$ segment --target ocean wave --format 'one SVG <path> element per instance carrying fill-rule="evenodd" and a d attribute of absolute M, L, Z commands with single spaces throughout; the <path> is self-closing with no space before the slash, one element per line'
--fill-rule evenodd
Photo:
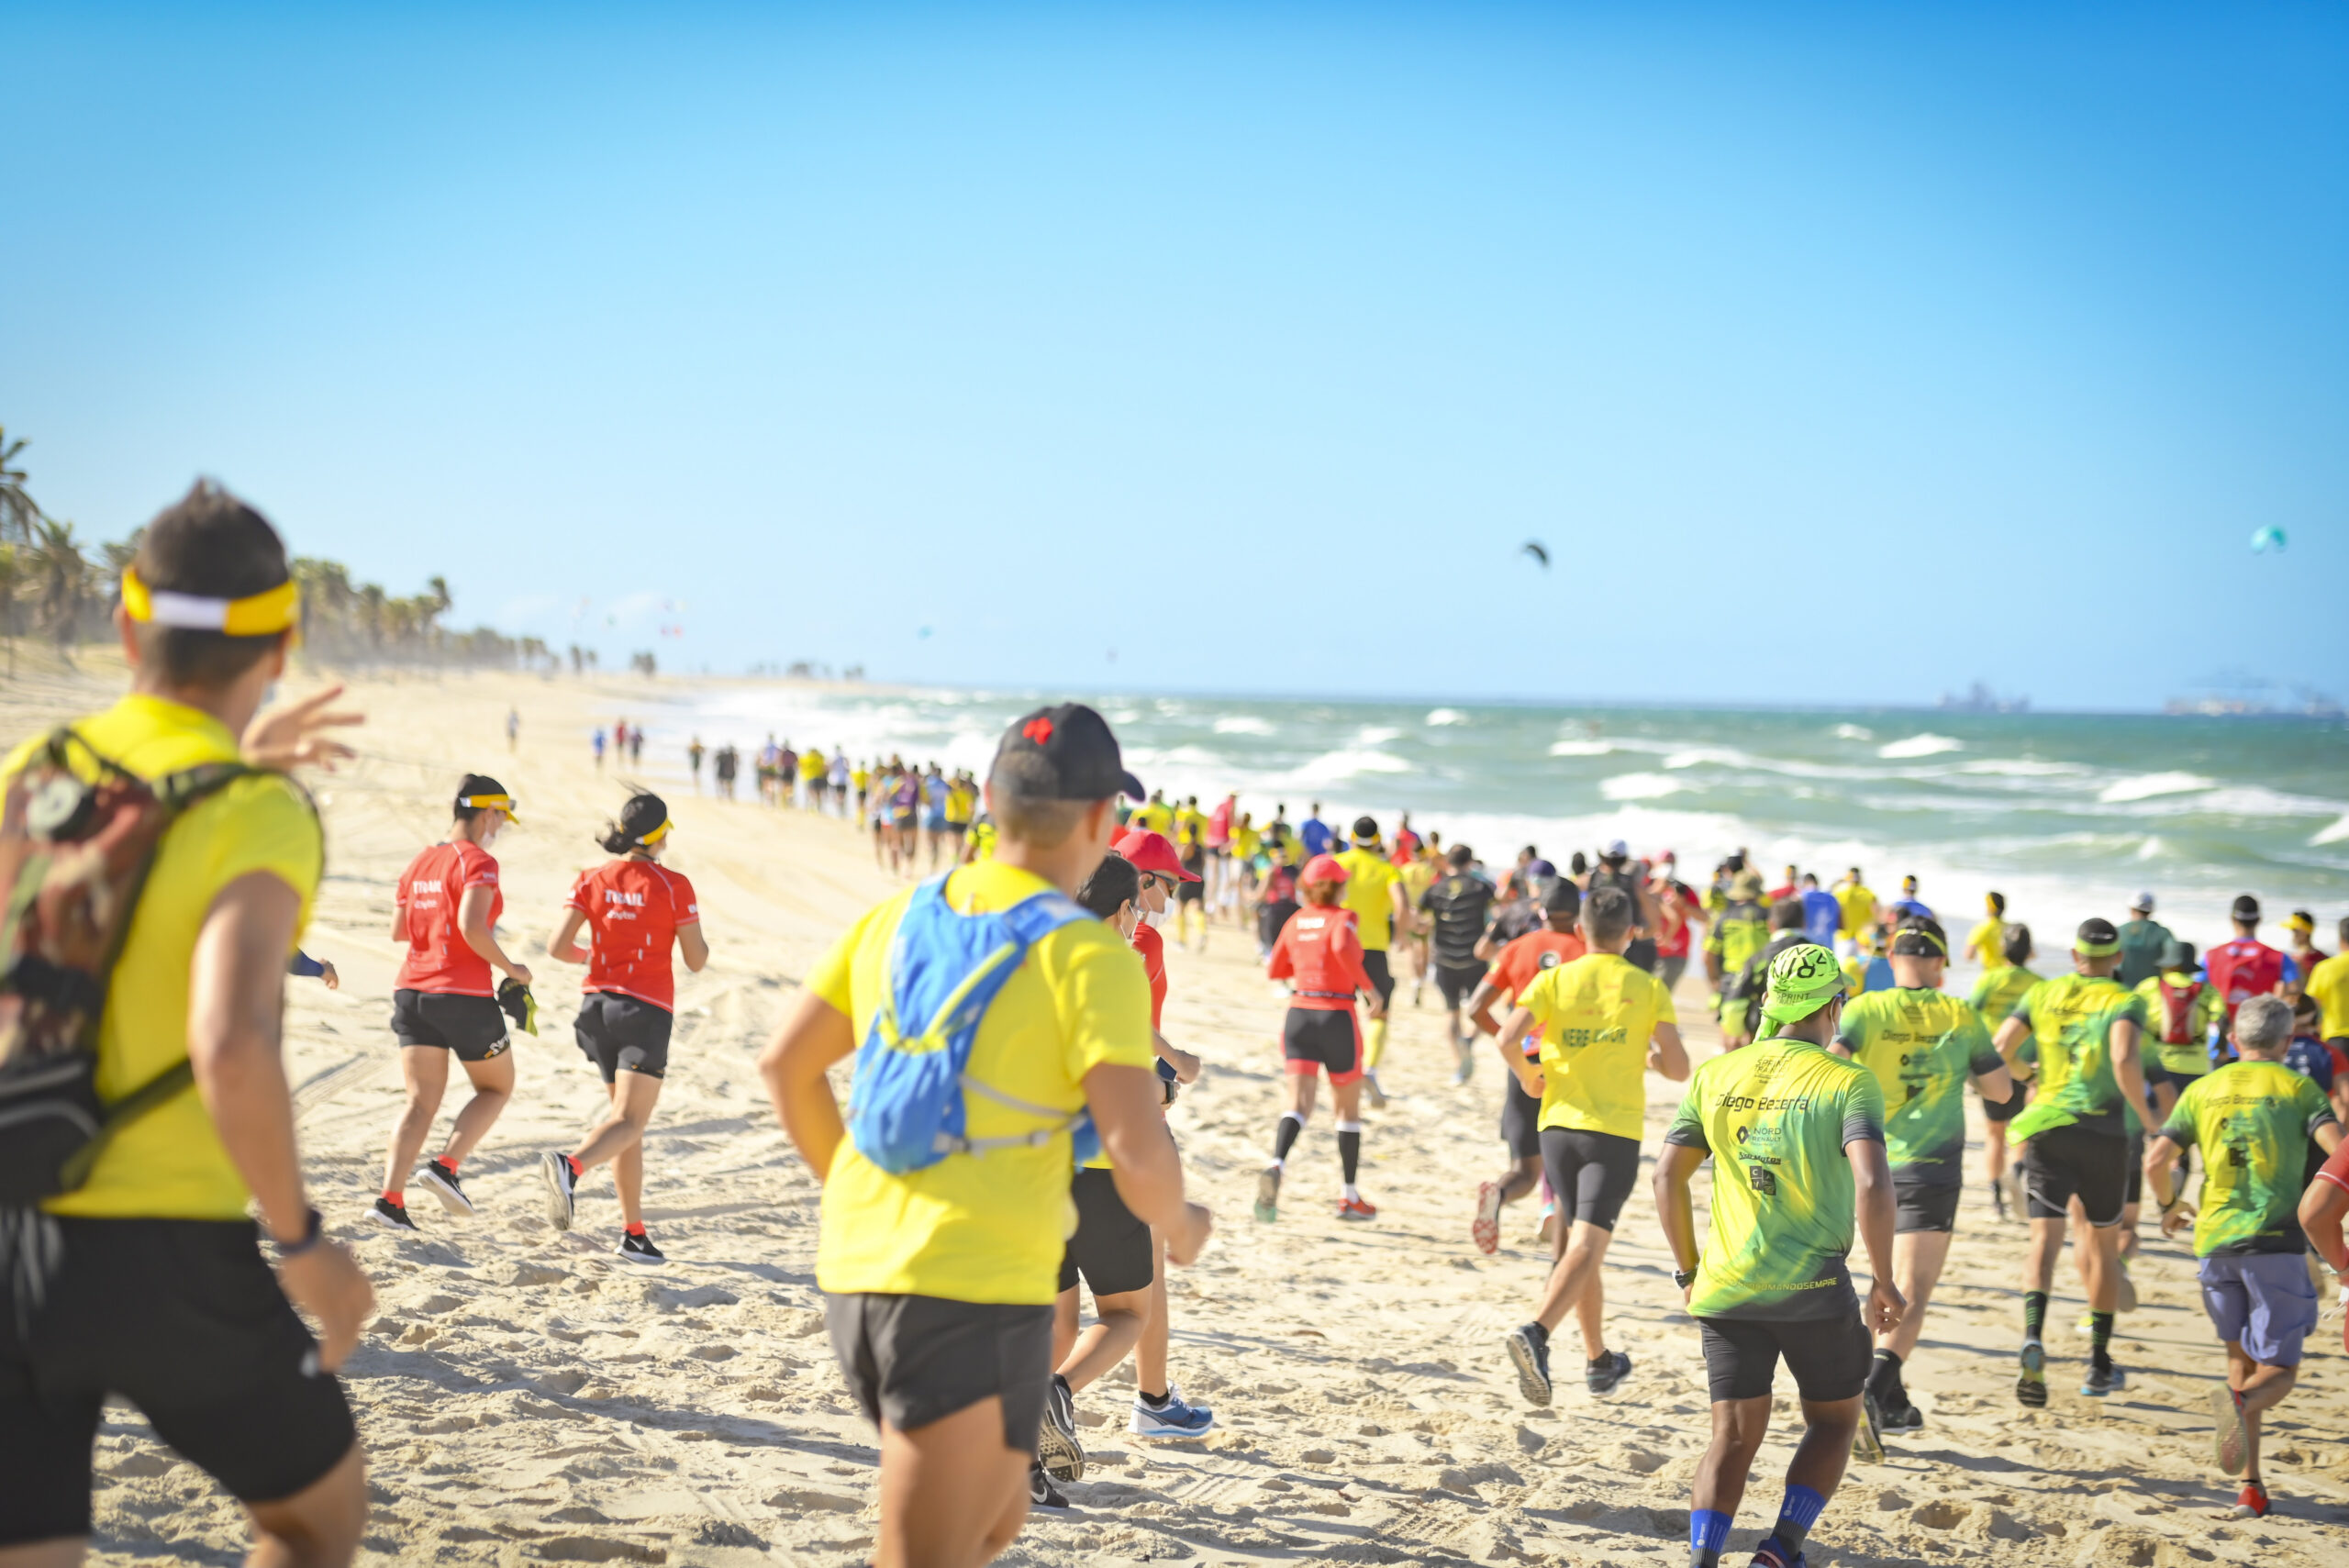
<path fill-rule="evenodd" d="M 1254 715 L 1241 714 L 1219 717 L 1214 722 L 1213 728 L 1217 734 L 1239 734 L 1266 737 L 1275 733 L 1275 727 L 1269 721 Z"/>
<path fill-rule="evenodd" d="M 1430 711 L 1422 720 L 1425 725 L 1432 727 L 1456 726 L 1468 724 L 1467 717 L 1458 710 L 1446 707 L 1439 707 Z"/>
<path fill-rule="evenodd" d="M 1356 737 L 1356 744 L 1365 747 L 1376 747 L 1400 737 L 1401 731 L 1395 728 L 1373 725 L 1362 727 Z"/>
<path fill-rule="evenodd" d="M 1874 731 L 1865 727 L 1850 723 L 1842 723 L 1836 726 L 1832 733 L 1835 739 L 1863 741 L 1874 740 Z"/>
<path fill-rule="evenodd" d="M 2163 795 L 2208 791 L 2216 787 L 2216 781 L 2201 775 L 2172 771 L 2134 776 L 2115 781 L 2099 793 L 2098 799 L 2104 804 L 2117 804 L 2143 800 Z"/>
<path fill-rule="evenodd" d="M 1600 793 L 1610 801 L 1630 801 L 1659 798 L 1681 792 L 1687 787 L 1681 781 L 1655 773 L 1632 773 L 1614 776 L 1603 781 L 1600 786 Z"/>
<path fill-rule="evenodd" d="M 2310 848 L 2342 841 L 2349 840 L 2349 813 L 2343 813 L 2335 821 L 2314 835 L 2308 841 Z"/>
<path fill-rule="evenodd" d="M 1563 740 L 1553 743 L 1547 750 L 1551 757 L 1601 756 L 1613 753 L 1618 749 L 1613 743 L 1602 740 Z"/>
<path fill-rule="evenodd" d="M 1324 784 L 1373 774 L 1396 774 L 1414 772 L 1411 762 L 1375 749 L 1345 748 L 1327 752 L 1303 764 L 1286 777 L 1298 784 Z"/>
<path fill-rule="evenodd" d="M 2046 778 L 2085 775 L 2094 771 L 2081 764 L 2026 759 L 1981 759 L 1968 761 L 1958 765 L 1955 771 L 1965 774 L 2023 778 Z"/>
<path fill-rule="evenodd" d="M 1904 760 L 1936 755 L 1963 749 L 1963 742 L 1954 738 L 1925 732 L 1883 745 L 1877 751 L 1878 756 L 1888 760 Z"/>
<path fill-rule="evenodd" d="M 1733 768 L 1757 768 L 1777 771 L 1781 765 L 1769 762 L 1731 748 L 1714 746 L 1696 745 L 1665 754 L 1663 765 L 1668 770 L 1678 770 L 1707 764 Z"/>

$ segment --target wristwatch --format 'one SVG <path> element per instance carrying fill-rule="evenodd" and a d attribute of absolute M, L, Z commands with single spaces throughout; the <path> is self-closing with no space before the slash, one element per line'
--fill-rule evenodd
<path fill-rule="evenodd" d="M 273 1237 L 272 1240 L 279 1260 L 284 1261 L 300 1255 L 316 1248 L 323 1239 L 323 1224 L 321 1213 L 312 1207 L 307 1212 L 304 1233 L 300 1239 L 291 1241 Z"/>
<path fill-rule="evenodd" d="M 1698 1270 L 1675 1270 L 1674 1275 L 1675 1285 L 1684 1289 L 1691 1286 L 1698 1277 Z"/>

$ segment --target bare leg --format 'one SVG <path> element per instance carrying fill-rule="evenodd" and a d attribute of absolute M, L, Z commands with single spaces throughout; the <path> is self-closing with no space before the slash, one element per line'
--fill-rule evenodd
<path fill-rule="evenodd" d="M 1520 1199 L 1533 1192 L 1541 1180 L 1542 1171 L 1541 1161 L 1537 1158 L 1520 1159 L 1497 1183 L 1504 1204 Z"/>
<path fill-rule="evenodd" d="M 1735 1517 L 1755 1457 L 1766 1433 L 1771 1415 L 1771 1397 L 1765 1395 L 1750 1399 L 1720 1401 L 1712 1405 L 1712 1441 L 1699 1462 L 1692 1489 L 1692 1509 L 1721 1512 Z"/>
<path fill-rule="evenodd" d="M 1894 1250 L 1895 1283 L 1909 1305 L 1898 1326 L 1887 1333 L 1879 1332 L 1876 1337 L 1876 1349 L 1896 1354 L 1905 1363 L 1913 1353 L 1919 1340 L 1932 1295 L 1943 1270 L 1954 1235 L 1948 1231 L 1914 1231 L 1896 1235 Z"/>
<path fill-rule="evenodd" d="M 453 1164 L 471 1152 L 509 1104 L 517 1079 L 511 1050 L 484 1061 L 461 1063 L 473 1089 L 473 1096 L 456 1115 L 450 1136 L 440 1156 Z"/>
<path fill-rule="evenodd" d="M 1611 1230 L 1577 1219 L 1560 1230 L 1564 1241 L 1556 1247 L 1556 1258 L 1534 1319 L 1546 1330 L 1554 1330 L 1571 1307 L 1576 1310 L 1586 1344 L 1586 1359 L 1597 1359 L 1606 1349 L 1599 1329 L 1603 1291 L 1599 1271 L 1611 1239 Z M 1592 1305 L 1586 1310 L 1581 1307 L 1586 1296 Z"/>
<path fill-rule="evenodd" d="M 1027 1474 L 1030 1455 L 1004 1444 L 1001 1398 L 990 1396 L 951 1415 L 909 1431 L 885 1425 L 882 1429 L 878 1526 L 873 1550 L 874 1568 L 982 1568 L 1009 1545 L 1025 1519 L 1028 1507 Z"/>
<path fill-rule="evenodd" d="M 1154 1268 L 1148 1314 L 1134 1356 L 1138 1391 L 1163 1397 L 1171 1388 L 1170 1373 L 1171 1333 L 1165 1277 L 1165 1258 L 1163 1238 L 1153 1227 L 1152 1239 Z"/>
<path fill-rule="evenodd" d="M 2230 1386 L 2237 1390 L 2243 1397 L 2243 1416 L 2247 1437 L 2245 1479 L 2259 1481 L 2260 1415 L 2278 1403 L 2290 1392 L 2297 1381 L 2297 1368 L 2254 1362 L 2236 1340 L 2227 1342 Z"/>
<path fill-rule="evenodd" d="M 2033 1218 L 2030 1222 L 2031 1234 L 2023 1271 L 2022 1290 L 2046 1292 L 2051 1291 L 2056 1259 L 2064 1246 L 2066 1226 L 2063 1218 Z"/>
<path fill-rule="evenodd" d="M 437 1115 L 445 1090 L 451 1052 L 439 1047 L 409 1046 L 399 1049 L 402 1073 L 406 1090 L 406 1102 L 394 1128 L 384 1167 L 384 1191 L 400 1193 L 422 1150 Z"/>
<path fill-rule="evenodd" d="M 1142 1334 L 1152 1296 L 1149 1286 L 1141 1290 L 1095 1296 L 1097 1321 L 1078 1333 L 1071 1351 L 1057 1369 L 1074 1391 L 1085 1388 L 1121 1362 L 1134 1350 Z"/>
<path fill-rule="evenodd" d="M 611 1111 L 572 1155 L 583 1173 L 607 1162 L 613 1163 L 616 1189 L 626 1225 L 641 1225 L 642 1159 L 641 1140 L 661 1093 L 662 1079 L 647 1073 L 622 1069 L 608 1089 Z"/>
<path fill-rule="evenodd" d="M 366 1517 L 368 1504 L 362 1449 L 357 1442 L 327 1474 L 290 1497 L 247 1507 L 258 1537 L 246 1560 L 246 1568 L 340 1568 L 354 1558 Z"/>

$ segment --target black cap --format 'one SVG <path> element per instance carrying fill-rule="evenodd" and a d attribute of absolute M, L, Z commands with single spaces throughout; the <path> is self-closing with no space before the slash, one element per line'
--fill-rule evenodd
<path fill-rule="evenodd" d="M 2231 906 L 2231 917 L 2237 921 L 2256 923 L 2261 917 L 2261 906 L 2255 895 L 2246 894 L 2237 897 Z"/>
<path fill-rule="evenodd" d="M 1143 785 L 1123 767 L 1119 745 L 1107 722 L 1097 711 L 1082 704 L 1067 704 L 1036 710 L 1013 722 L 998 745 L 997 759 L 1022 751 L 1042 756 L 1055 776 L 1054 799 L 1096 802 L 1121 793 L 1137 801 L 1147 798 Z"/>
<path fill-rule="evenodd" d="M 643 793 L 635 795 L 627 802 L 619 816 L 619 828 L 631 840 L 641 842 L 646 835 L 656 832 L 670 819 L 665 802 L 656 795 Z"/>
<path fill-rule="evenodd" d="M 2197 950 L 2194 943 L 2173 938 L 2164 944 L 2158 962 L 2160 968 L 2165 971 L 2192 971 L 2197 962 Z"/>
<path fill-rule="evenodd" d="M 1894 956 L 1947 957 L 1947 940 L 1945 932 L 1936 920 L 1924 917 L 1911 917 L 1903 919 L 1894 934 L 1889 951 Z"/>
<path fill-rule="evenodd" d="M 1359 843 L 1377 842 L 1379 832 L 1375 819 L 1368 816 L 1361 816 L 1354 820 L 1352 830 L 1353 838 Z"/>
<path fill-rule="evenodd" d="M 2076 933 L 2076 945 L 2079 951 L 2087 951 L 2092 949 L 2101 949 L 2108 952 L 2117 951 L 2119 937 L 2118 930 L 2110 920 L 2098 917 L 2092 917 L 2080 923 Z"/>

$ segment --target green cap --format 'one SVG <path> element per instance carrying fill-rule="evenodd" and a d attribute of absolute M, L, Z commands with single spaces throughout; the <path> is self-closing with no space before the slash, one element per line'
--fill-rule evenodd
<path fill-rule="evenodd" d="M 1847 991 L 1846 980 L 1840 964 L 1831 950 L 1814 943 L 1799 943 L 1786 950 L 1771 962 L 1767 973 L 1765 999 L 1761 1010 L 1763 1018 L 1776 1025 L 1796 1022 L 1809 1016 Z"/>

